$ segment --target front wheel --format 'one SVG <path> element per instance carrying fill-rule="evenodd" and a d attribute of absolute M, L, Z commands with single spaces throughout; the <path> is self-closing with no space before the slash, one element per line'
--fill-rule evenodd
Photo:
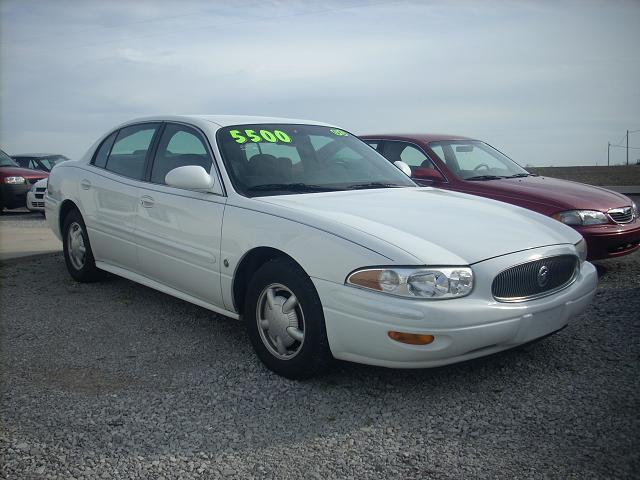
<path fill-rule="evenodd" d="M 73 210 L 68 214 L 64 220 L 63 231 L 63 251 L 66 265 L 70 275 L 76 280 L 80 282 L 93 282 L 102 278 L 105 273 L 96 267 L 85 224 L 79 211 Z"/>
<path fill-rule="evenodd" d="M 328 343 L 322 306 L 315 288 L 308 275 L 297 265 L 286 259 L 276 259 L 268 262 L 259 269 L 250 281 L 245 301 L 245 318 L 248 334 L 255 351 L 264 364 L 274 372 L 287 378 L 298 379 L 308 378 L 323 372 L 330 366 L 332 359 Z"/>

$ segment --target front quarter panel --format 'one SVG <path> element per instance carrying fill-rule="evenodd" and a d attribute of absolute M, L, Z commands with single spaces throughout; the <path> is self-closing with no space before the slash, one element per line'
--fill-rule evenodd
<path fill-rule="evenodd" d="M 389 258 L 343 238 L 305 224 L 263 212 L 228 204 L 225 211 L 221 248 L 222 270 L 221 275 L 223 299 L 226 308 L 236 312 L 238 306 L 233 303 L 233 279 L 238 266 L 245 255 L 252 250 L 259 247 L 269 247 L 283 252 L 294 259 L 311 278 L 318 278 L 335 283 L 343 284 L 346 277 L 353 270 L 365 266 L 387 264 L 391 263 Z"/>

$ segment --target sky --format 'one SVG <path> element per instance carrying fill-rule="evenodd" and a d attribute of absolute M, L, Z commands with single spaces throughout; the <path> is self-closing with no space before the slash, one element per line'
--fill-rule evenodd
<path fill-rule="evenodd" d="M 241 0 L 233 1 L 58 1 L 0 0 L 0 147 L 8 153 L 51 152 L 79 158 L 99 136 L 119 123 L 136 117 L 159 114 L 242 114 L 303 118 L 329 122 L 355 133 L 450 133 L 483 139 L 525 166 L 602 165 L 607 163 L 607 142 L 622 144 L 629 128 L 630 163 L 640 159 L 640 1 L 594 0 L 570 1 L 462 1 L 343 0 L 335 1 Z M 611 163 L 625 162 L 625 148 L 611 147 Z"/>

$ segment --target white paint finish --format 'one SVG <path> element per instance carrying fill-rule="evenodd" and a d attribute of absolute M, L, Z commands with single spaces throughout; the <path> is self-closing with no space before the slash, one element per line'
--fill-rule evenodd
<path fill-rule="evenodd" d="M 418 258 L 418 263 L 440 265 L 461 265 L 470 264 L 492 257 L 544 245 L 577 243 L 581 238 L 578 233 L 554 220 L 522 208 L 487 199 L 449 191 L 425 187 L 421 188 L 402 188 L 323 193 L 310 195 L 292 195 L 273 197 L 262 197 L 261 201 L 287 207 L 294 210 L 331 223 L 358 230 L 388 242 Z"/>
<path fill-rule="evenodd" d="M 391 259 L 342 237 L 329 233 L 311 225 L 305 225 L 289 219 L 274 215 L 231 205 L 227 205 L 225 213 L 221 251 L 221 258 L 229 261 L 229 267 L 222 267 L 221 281 L 225 307 L 234 310 L 233 297 L 233 277 L 240 262 L 247 252 L 260 247 L 270 247 L 284 252 L 302 266 L 309 275 L 341 283 L 351 271 L 364 265 L 392 263 Z"/>
<path fill-rule="evenodd" d="M 440 366 L 508 349 L 560 329 L 576 316 L 585 310 L 595 293 L 597 282 L 597 272 L 591 263 L 585 263 L 577 281 L 570 287 L 550 297 L 519 304 L 501 304 L 480 295 L 451 300 L 431 301 L 396 298 L 322 280 L 312 279 L 323 303 L 328 336 L 333 355 L 339 359 L 390 367 L 412 368 Z M 389 339 L 387 333 L 391 330 L 435 335 L 436 339 L 432 344 L 421 346 L 404 345 Z"/>
<path fill-rule="evenodd" d="M 178 167 L 168 172 L 165 178 L 166 185 L 181 189 L 194 190 L 210 190 L 213 188 L 214 182 L 212 178 L 209 174 L 202 166 L 190 165 L 188 166 Z"/>
<path fill-rule="evenodd" d="M 588 305 L 598 280 L 593 266 L 586 262 L 573 285 L 546 298 L 515 304 L 500 304 L 491 297 L 490 286 L 495 275 L 504 268 L 543 256 L 576 253 L 573 245 L 581 238 L 574 230 L 548 218 L 515 206 L 463 194 L 427 188 L 378 189 L 247 198 L 235 193 L 224 168 L 215 139 L 218 126 L 259 122 L 286 123 L 316 123 L 293 120 L 243 117 L 174 116 L 142 119 L 177 121 L 198 127 L 207 137 L 216 163 L 211 173 L 218 181 L 217 195 L 134 181 L 88 165 L 93 149 L 77 162 L 66 162 L 52 171 L 45 203 L 49 224 L 57 234 L 58 209 L 64 200 L 75 201 L 84 217 L 99 267 L 237 319 L 233 296 L 234 275 L 241 260 L 255 248 L 267 247 L 279 250 L 293 258 L 312 279 L 323 303 L 331 349 L 337 358 L 388 366 L 434 366 L 492 353 L 540 336 L 563 325 Z M 465 298 L 435 301 L 393 297 L 344 285 L 345 277 L 355 269 L 377 265 L 472 265 L 475 289 Z M 418 347 L 399 344 L 389 339 L 386 332 L 390 329 L 438 334 L 438 339 L 430 346 Z M 91 183 L 89 189 L 82 189 L 83 180 Z"/>
<path fill-rule="evenodd" d="M 223 215 L 226 198 L 209 193 L 195 192 L 164 186 L 154 185 L 152 189 L 143 184 L 139 189 L 141 203 L 145 197 L 152 199 L 152 206 L 138 208 L 136 232 L 140 273 L 172 288 L 185 292 L 206 302 L 220 307 L 223 305 L 220 287 L 220 239 Z"/>
<path fill-rule="evenodd" d="M 139 205 L 139 195 L 138 182 L 92 166 L 86 166 L 81 169 L 75 169 L 74 176 L 79 183 L 77 199 L 77 203 L 82 212 L 92 247 L 95 259 L 138 272 L 137 244 L 138 240 L 134 232 L 136 223 Z"/>

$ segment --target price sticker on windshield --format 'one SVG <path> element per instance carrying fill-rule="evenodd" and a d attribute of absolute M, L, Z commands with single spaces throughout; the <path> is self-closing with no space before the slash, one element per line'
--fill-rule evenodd
<path fill-rule="evenodd" d="M 348 136 L 348 133 L 340 129 L 330 129 L 330 132 L 337 136 Z"/>
<path fill-rule="evenodd" d="M 247 129 L 243 130 L 230 130 L 229 133 L 236 143 L 243 144 L 250 141 L 256 143 L 261 142 L 278 143 L 276 142 L 291 143 L 292 141 L 291 137 L 286 133 L 280 130 L 266 130 L 262 129 L 257 131 L 252 129 Z"/>

